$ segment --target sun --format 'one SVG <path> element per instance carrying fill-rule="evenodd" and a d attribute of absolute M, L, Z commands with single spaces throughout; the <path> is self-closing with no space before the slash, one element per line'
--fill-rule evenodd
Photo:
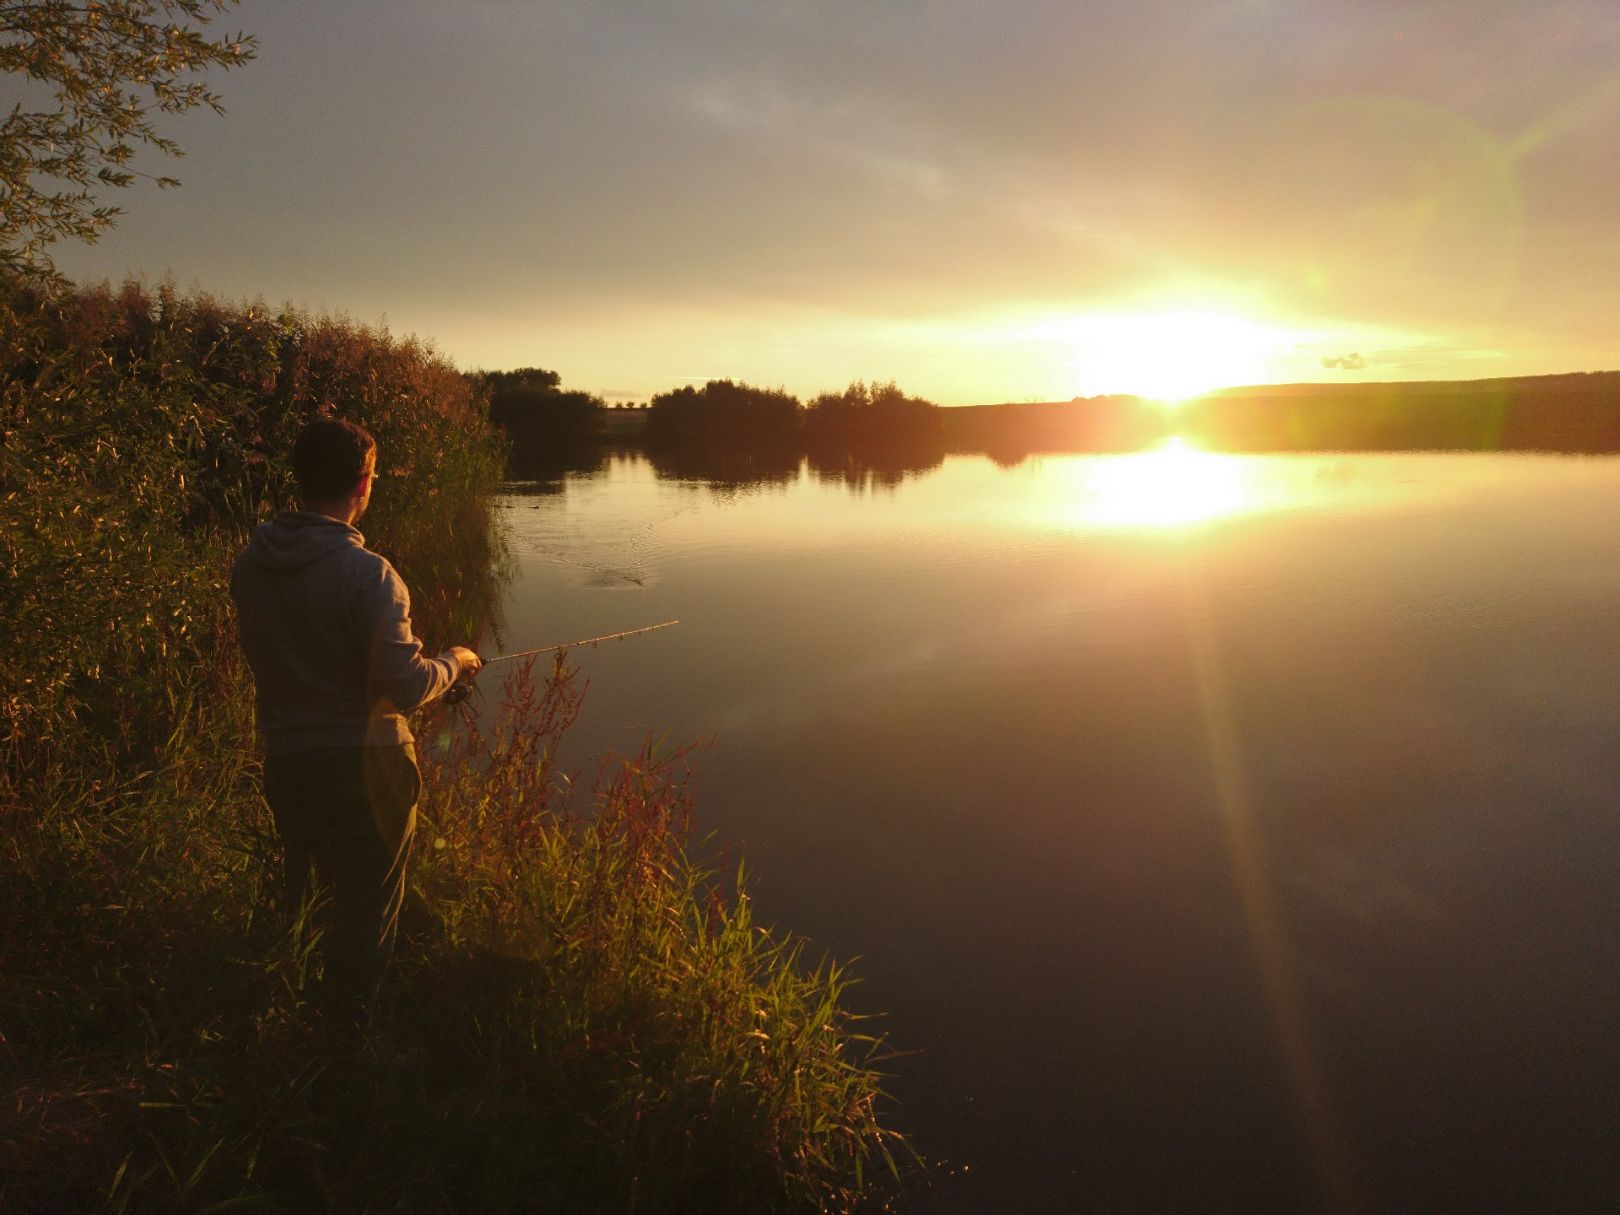
<path fill-rule="evenodd" d="M 1070 364 L 1087 386 L 1085 395 L 1123 393 L 1175 404 L 1216 388 L 1266 381 L 1273 360 L 1295 341 L 1280 329 L 1235 314 L 1194 310 L 1172 310 L 1159 312 L 1104 314 L 1075 318 L 1069 332 Z"/>

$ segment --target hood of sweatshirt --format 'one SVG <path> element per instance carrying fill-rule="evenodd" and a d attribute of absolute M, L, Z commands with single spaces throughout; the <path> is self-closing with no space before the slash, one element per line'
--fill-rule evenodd
<path fill-rule="evenodd" d="M 339 549 L 364 547 L 364 536 L 352 526 L 320 514 L 308 512 L 292 512 L 279 515 L 259 525 L 255 530 L 244 554 L 245 559 L 261 570 L 289 572 L 303 568 Z"/>

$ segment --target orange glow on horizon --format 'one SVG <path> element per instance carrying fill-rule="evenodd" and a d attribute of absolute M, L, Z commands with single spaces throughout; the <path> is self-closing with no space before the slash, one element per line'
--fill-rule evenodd
<path fill-rule="evenodd" d="M 1181 309 L 1140 313 L 1103 314 L 1074 319 L 1070 338 L 1071 366 L 1087 382 L 1095 386 L 1090 393 L 1128 393 L 1174 405 L 1217 388 L 1263 382 L 1272 377 L 1275 358 L 1299 343 L 1299 336 L 1234 313 Z"/>

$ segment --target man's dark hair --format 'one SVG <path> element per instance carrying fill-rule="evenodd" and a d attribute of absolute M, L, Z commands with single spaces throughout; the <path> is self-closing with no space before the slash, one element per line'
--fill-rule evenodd
<path fill-rule="evenodd" d="M 297 437 L 292 454 L 292 469 L 301 495 L 307 501 L 327 501 L 347 497 L 365 472 L 367 462 L 376 448 L 375 440 L 365 429 L 352 422 L 321 418 L 308 423 Z"/>

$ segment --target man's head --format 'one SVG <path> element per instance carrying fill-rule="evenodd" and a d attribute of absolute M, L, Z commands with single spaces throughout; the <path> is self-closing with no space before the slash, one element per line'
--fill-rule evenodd
<path fill-rule="evenodd" d="M 354 501 L 358 503 L 355 519 L 369 501 L 376 459 L 376 442 L 366 430 L 354 423 L 333 419 L 317 419 L 306 425 L 296 440 L 292 454 L 292 469 L 304 504 L 309 507 Z"/>

